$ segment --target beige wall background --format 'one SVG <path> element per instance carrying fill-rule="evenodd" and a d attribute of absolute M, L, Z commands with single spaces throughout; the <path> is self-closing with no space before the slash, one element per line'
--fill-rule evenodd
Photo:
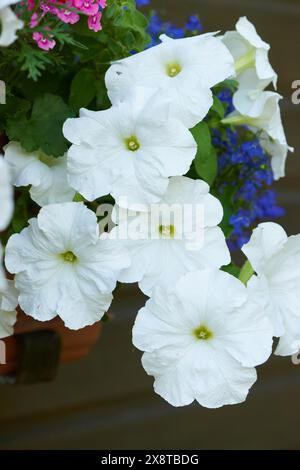
<path fill-rule="evenodd" d="M 300 366 L 293 366 L 289 358 L 274 358 L 267 364 L 258 369 L 258 380 L 251 392 L 246 404 L 214 410 L 207 410 L 196 405 L 180 409 L 172 408 L 152 392 L 152 378 L 146 376 L 140 364 L 140 354 L 131 346 L 131 328 L 137 311 L 144 301 L 136 286 L 123 286 L 118 290 L 113 306 L 113 319 L 105 325 L 101 338 L 88 357 L 78 363 L 61 367 L 57 378 L 53 383 L 30 386 L 0 386 L 0 449 L 227 449 L 300 449 L 299 425 Z M 300 40 L 299 36 L 300 16 L 300 2 L 296 0 L 181 0 L 157 0 L 152 3 L 163 11 L 166 18 L 172 18 L 181 24 L 189 13 L 197 12 L 203 20 L 206 30 L 232 29 L 239 16 L 246 15 L 257 25 L 258 30 L 272 46 L 272 63 L 279 73 L 279 91 L 283 94 L 284 119 L 290 144 L 296 147 L 295 155 L 289 158 L 287 178 L 278 184 L 280 199 L 288 211 L 284 221 L 290 233 L 300 232 L 299 210 L 300 206 L 300 156 L 298 151 L 300 142 L 300 106 L 291 105 L 291 82 L 300 78 Z"/>

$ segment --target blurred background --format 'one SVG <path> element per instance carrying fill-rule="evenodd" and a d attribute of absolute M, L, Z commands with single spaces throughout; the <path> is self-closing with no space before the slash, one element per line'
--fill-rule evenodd
<path fill-rule="evenodd" d="M 112 320 L 104 324 L 102 335 L 87 358 L 73 364 L 61 366 L 58 376 L 52 383 L 22 386 L 0 385 L 0 448 L 5 449 L 222 449 L 300 449 L 298 426 L 300 415 L 300 366 L 294 366 L 289 358 L 274 358 L 265 365 L 258 368 L 258 381 L 251 391 L 247 403 L 217 410 L 208 410 L 195 405 L 179 409 L 172 408 L 153 392 L 152 378 L 146 376 L 140 362 L 140 353 L 133 348 L 131 341 L 131 330 L 135 315 L 145 301 L 136 286 L 122 286 L 118 289 L 112 308 Z M 238 18 L 245 15 L 253 22 L 264 39 L 272 45 L 271 61 L 279 76 L 279 91 L 283 96 L 283 117 L 289 144 L 295 147 L 295 154 L 289 157 L 287 168 L 287 177 L 276 185 L 279 195 L 279 201 L 286 209 L 286 216 L 280 221 L 291 234 L 300 233 L 300 154 L 300 107 L 291 103 L 292 82 L 300 78 L 300 0 L 184 0 L 153 0 L 152 5 L 165 19 L 174 21 L 181 27 L 191 13 L 198 13 L 205 31 L 232 30 Z"/>

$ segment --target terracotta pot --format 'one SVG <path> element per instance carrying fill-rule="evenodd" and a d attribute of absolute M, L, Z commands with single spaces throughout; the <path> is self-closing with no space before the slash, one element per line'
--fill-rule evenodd
<path fill-rule="evenodd" d="M 99 338 L 101 330 L 101 324 L 100 322 L 77 331 L 71 330 L 65 327 L 63 322 L 59 317 L 47 322 L 39 322 L 19 311 L 14 335 L 5 339 L 6 351 L 6 364 L 0 365 L 0 375 L 4 376 L 13 376 L 17 372 L 21 357 L 21 346 L 20 337 L 27 333 L 42 331 L 54 331 L 59 335 L 60 345 L 58 353 L 57 351 L 59 363 L 66 363 L 76 361 L 87 355 L 93 345 Z"/>

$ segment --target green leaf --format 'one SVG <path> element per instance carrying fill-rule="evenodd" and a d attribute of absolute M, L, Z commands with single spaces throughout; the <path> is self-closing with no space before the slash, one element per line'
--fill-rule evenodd
<path fill-rule="evenodd" d="M 107 94 L 107 90 L 105 86 L 103 84 L 104 78 L 103 76 L 102 80 L 98 80 L 95 84 L 96 88 L 97 108 L 98 109 L 108 109 L 111 105 L 110 101 Z"/>
<path fill-rule="evenodd" d="M 220 195 L 216 195 L 222 204 L 224 213 L 222 222 L 221 222 L 220 226 L 224 233 L 226 239 L 228 239 L 233 231 L 233 227 L 230 223 L 230 218 L 234 212 L 233 196 L 234 196 L 236 189 L 235 187 L 229 187 Z"/>
<path fill-rule="evenodd" d="M 81 69 L 75 76 L 72 81 L 71 86 L 70 92 L 69 103 L 70 107 L 76 111 L 78 111 L 81 107 L 85 107 L 89 105 L 94 98 L 96 94 L 95 77 L 93 71 L 88 69 Z"/>
<path fill-rule="evenodd" d="M 246 261 L 240 271 L 239 275 L 239 279 L 243 284 L 247 285 L 248 282 L 253 275 L 254 274 L 254 270 L 249 260 L 246 260 Z"/>
<path fill-rule="evenodd" d="M 240 268 L 233 262 L 226 266 L 223 266 L 221 269 L 221 270 L 230 274 L 237 278 L 238 278 L 240 273 Z"/>
<path fill-rule="evenodd" d="M 84 202 L 85 200 L 83 196 L 79 193 L 77 192 L 73 198 L 73 202 Z"/>
<path fill-rule="evenodd" d="M 10 140 L 16 140 L 20 142 L 24 149 L 30 152 L 40 149 L 48 155 L 56 157 L 62 156 L 68 148 L 68 144 L 62 133 L 62 126 L 66 119 L 70 117 L 74 117 L 74 113 L 61 98 L 61 97 L 47 93 L 35 99 L 30 118 L 24 117 L 17 119 L 9 119 L 7 122 L 6 131 Z"/>
<path fill-rule="evenodd" d="M 194 163 L 198 175 L 211 186 L 217 174 L 217 155 L 215 150 L 211 142 L 211 138 L 210 131 L 208 126 L 206 122 L 201 122 L 194 127 L 191 131 L 194 138 L 197 144 L 198 148 Z"/>
<path fill-rule="evenodd" d="M 214 96 L 213 99 L 213 105 L 211 109 L 212 110 L 216 112 L 221 119 L 223 119 L 225 115 L 225 109 L 222 103 L 218 97 L 216 96 Z"/>
<path fill-rule="evenodd" d="M 52 66 L 61 62 L 61 59 L 57 57 L 54 53 L 50 55 L 51 54 L 45 54 L 45 51 L 41 50 L 36 47 L 32 47 L 29 45 L 22 45 L 19 52 L 17 57 L 17 61 L 20 66 L 20 70 L 26 73 L 27 77 L 33 81 L 37 81 L 44 71 Z"/>
<path fill-rule="evenodd" d="M 22 119 L 26 114 L 29 110 L 31 106 L 29 101 L 19 98 L 12 96 L 8 96 L 6 104 L 0 106 L 0 132 L 3 133 L 6 128 L 6 119 Z"/>
<path fill-rule="evenodd" d="M 237 90 L 239 85 L 237 81 L 233 79 L 228 79 L 218 84 L 214 87 L 213 88 L 214 93 L 217 93 L 221 91 L 221 90 L 228 89 L 233 93 Z"/>

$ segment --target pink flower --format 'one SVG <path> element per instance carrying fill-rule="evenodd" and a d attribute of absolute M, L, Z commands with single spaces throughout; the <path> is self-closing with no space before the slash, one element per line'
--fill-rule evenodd
<path fill-rule="evenodd" d="M 34 8 L 35 4 L 34 5 L 34 0 L 27 0 L 27 10 L 30 11 Z"/>
<path fill-rule="evenodd" d="M 37 13 L 36 12 L 32 14 L 29 24 L 30 28 L 33 28 L 38 25 L 39 22 Z"/>
<path fill-rule="evenodd" d="M 72 11 L 66 9 L 66 10 L 61 9 L 57 9 L 57 10 L 56 14 L 59 19 L 65 23 L 75 24 L 76 23 L 80 20 L 80 16 L 76 13 Z"/>
<path fill-rule="evenodd" d="M 73 0 L 74 6 L 83 13 L 84 13 L 89 16 L 93 16 L 97 14 L 99 8 L 97 3 L 93 3 L 93 1 L 91 0 Z"/>
<path fill-rule="evenodd" d="M 107 4 L 107 0 L 98 0 L 98 5 L 99 3 L 100 7 L 104 9 L 105 7 L 106 9 Z"/>
<path fill-rule="evenodd" d="M 55 40 L 50 38 L 51 37 L 44 37 L 42 33 L 38 32 L 34 32 L 32 36 L 33 38 L 37 43 L 39 48 L 47 51 L 54 48 L 56 44 L 56 42 Z"/>
<path fill-rule="evenodd" d="M 93 16 L 89 16 L 88 21 L 88 27 L 89 29 L 94 31 L 97 32 L 102 29 L 101 21 L 102 15 L 101 11 L 100 13 L 99 11 L 97 14 Z"/>
<path fill-rule="evenodd" d="M 53 14 L 56 14 L 58 10 L 56 7 L 48 3 L 42 2 L 40 5 L 40 7 L 44 13 L 48 13 L 49 12 Z"/>

